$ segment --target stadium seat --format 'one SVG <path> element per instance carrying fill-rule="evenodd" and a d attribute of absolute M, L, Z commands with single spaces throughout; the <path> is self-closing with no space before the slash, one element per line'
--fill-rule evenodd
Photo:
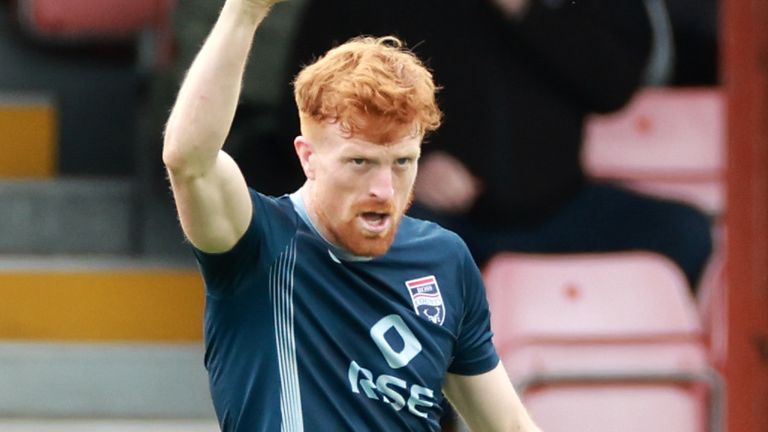
<path fill-rule="evenodd" d="M 722 370 L 725 366 L 728 341 L 728 301 L 727 287 L 724 274 L 725 256 L 725 249 L 723 245 L 718 245 L 702 277 L 697 296 L 699 311 L 711 361 L 718 370 Z"/>
<path fill-rule="evenodd" d="M 21 27 L 29 35 L 40 41 L 57 44 L 88 43 L 97 43 L 140 40 L 144 46 L 151 45 L 151 49 L 152 61 L 162 63 L 169 60 L 171 46 L 170 25 L 170 14 L 177 0 L 16 0 L 17 17 Z"/>
<path fill-rule="evenodd" d="M 642 89 L 622 111 L 606 115 L 598 115 L 588 118 L 585 131 L 585 145 L 582 156 L 586 172 L 593 178 L 619 182 L 642 192 L 685 201 L 698 206 L 711 214 L 720 215 L 724 209 L 722 178 L 724 169 L 724 96 L 720 89 L 712 87 L 683 89 L 653 88 Z"/>
<path fill-rule="evenodd" d="M 722 391 L 719 378 L 711 367 L 695 302 L 690 294 L 681 271 L 664 257 L 644 252 L 600 254 L 546 255 L 501 254 L 493 258 L 484 271 L 495 339 L 505 366 L 534 417 L 547 432 L 586 430 L 591 432 L 634 431 L 696 432 L 720 430 Z"/>

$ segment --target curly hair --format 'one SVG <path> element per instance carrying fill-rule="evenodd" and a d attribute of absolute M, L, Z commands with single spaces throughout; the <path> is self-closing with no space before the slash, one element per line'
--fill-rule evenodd
<path fill-rule="evenodd" d="M 294 81 L 294 94 L 302 125 L 308 121 L 338 123 L 344 133 L 350 136 L 359 135 L 378 143 L 383 143 L 403 135 L 408 127 L 413 135 L 423 135 L 438 128 L 443 115 L 436 103 L 435 95 L 437 90 L 431 73 L 411 51 L 405 48 L 403 42 L 392 36 L 378 37 L 363 36 L 354 38 L 343 44 L 332 49 L 313 63 L 303 68 Z"/>

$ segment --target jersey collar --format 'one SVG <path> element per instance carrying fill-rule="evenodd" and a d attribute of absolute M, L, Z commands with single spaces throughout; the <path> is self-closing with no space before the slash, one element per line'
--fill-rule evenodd
<path fill-rule="evenodd" d="M 331 258 L 337 261 L 340 260 L 357 262 L 364 261 L 369 261 L 373 259 L 373 257 L 355 255 L 343 248 L 334 244 L 325 238 L 317 228 L 309 216 L 300 189 L 289 195 L 295 211 L 304 222 L 306 224 L 312 229 L 312 231 L 326 243 Z"/>

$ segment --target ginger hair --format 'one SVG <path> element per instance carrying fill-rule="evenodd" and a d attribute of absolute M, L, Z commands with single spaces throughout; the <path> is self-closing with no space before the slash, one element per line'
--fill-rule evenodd
<path fill-rule="evenodd" d="M 361 136 L 377 143 L 386 143 L 409 134 L 413 136 L 422 136 L 438 128 L 443 115 L 437 105 L 435 95 L 437 90 L 431 73 L 416 56 L 395 36 L 377 37 L 358 37 L 332 49 L 313 63 L 303 68 L 294 81 L 294 94 L 303 130 L 312 123 L 338 123 L 343 133 L 349 136 Z"/>

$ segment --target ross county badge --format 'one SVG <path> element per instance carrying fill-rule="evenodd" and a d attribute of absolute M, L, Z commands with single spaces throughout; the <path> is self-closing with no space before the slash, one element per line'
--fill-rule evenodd
<path fill-rule="evenodd" d="M 405 284 L 411 297 L 417 315 L 428 320 L 437 325 L 442 325 L 445 317 L 445 309 L 442 297 L 435 277 L 432 275 L 406 281 Z"/>

